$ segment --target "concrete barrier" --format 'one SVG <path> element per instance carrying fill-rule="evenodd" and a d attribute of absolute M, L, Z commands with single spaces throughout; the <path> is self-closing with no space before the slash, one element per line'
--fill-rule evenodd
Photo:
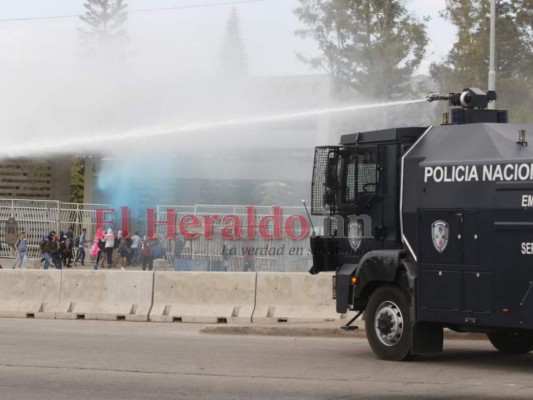
<path fill-rule="evenodd" d="M 42 263 L 40 262 L 40 258 L 28 258 L 27 261 L 27 268 L 30 269 L 41 269 L 42 267 Z"/>
<path fill-rule="evenodd" d="M 147 321 L 152 301 L 153 273 L 141 271 L 105 271 L 101 270 L 95 271 L 69 271 L 63 270 L 59 308 L 55 315 L 57 319 L 86 319 L 109 320 Z"/>
<path fill-rule="evenodd" d="M 59 304 L 60 294 L 61 271 L 51 270 L 22 270 L 2 269 L 0 272 L 0 317 L 31 318 L 42 318 L 53 319 Z"/>
<path fill-rule="evenodd" d="M 340 319 L 341 315 L 336 312 L 335 302 L 332 298 L 332 274 L 324 273 L 317 275 L 311 275 L 307 273 L 278 273 L 258 272 L 257 276 L 256 305 L 251 322 L 258 323 L 287 322 L 311 322 Z"/>
<path fill-rule="evenodd" d="M 173 271 L 174 269 L 175 268 L 166 261 L 168 260 L 162 259 L 154 259 L 153 262 L 153 267 L 154 271 Z"/>
<path fill-rule="evenodd" d="M 197 272 L 155 272 L 154 289 L 154 300 L 152 310 L 150 314 L 150 321 L 167 322 L 231 323 L 250 322 L 255 302 L 255 281 L 256 275 L 252 273 L 236 272 L 217 272 L 213 273 Z"/>

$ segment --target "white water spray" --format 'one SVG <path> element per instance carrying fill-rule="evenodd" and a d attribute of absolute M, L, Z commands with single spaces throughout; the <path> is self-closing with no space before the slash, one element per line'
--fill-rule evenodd
<path fill-rule="evenodd" d="M 426 102 L 426 99 L 417 99 L 373 104 L 344 106 L 333 108 L 314 109 L 273 115 L 235 118 L 219 121 L 186 124 L 172 130 L 158 131 L 131 131 L 120 133 L 114 133 L 79 136 L 62 139 L 59 143 L 48 138 L 35 138 L 32 142 L 15 145 L 5 144 L 0 150 L 0 158 L 19 157 L 31 157 L 55 154 L 104 153 L 103 147 L 114 147 L 117 143 L 139 139 L 154 138 L 174 135 L 178 133 L 189 133 L 215 130 L 221 128 L 246 126 L 293 120 L 322 115 L 398 106 Z"/>

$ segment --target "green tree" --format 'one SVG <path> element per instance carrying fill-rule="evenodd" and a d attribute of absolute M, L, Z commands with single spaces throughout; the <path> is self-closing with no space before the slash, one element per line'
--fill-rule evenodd
<path fill-rule="evenodd" d="M 392 99 L 401 97 L 411 92 L 410 80 L 425 55 L 426 47 L 428 42 L 425 23 L 409 15 L 405 6 L 405 0 L 300 0 L 300 6 L 294 11 L 299 19 L 307 27 L 296 32 L 301 38 L 312 38 L 317 41 L 321 54 L 317 57 L 306 57 L 299 55 L 300 59 L 318 69 L 322 69 L 331 74 L 336 85 L 336 93 L 342 92 L 345 87 L 354 89 L 363 96 L 375 99 Z"/>
<path fill-rule="evenodd" d="M 83 158 L 76 156 L 72 158 L 71 169 L 71 183 L 70 202 L 77 203 L 84 203 L 84 183 L 85 163 Z"/>
<path fill-rule="evenodd" d="M 246 76 L 248 67 L 248 62 L 241 34 L 239 15 L 235 7 L 233 8 L 227 21 L 225 33 L 219 55 L 218 75 L 225 78 L 242 78 Z"/>
<path fill-rule="evenodd" d="M 533 10 L 530 0 L 499 0 L 497 4 L 496 35 L 496 51 L 498 108 L 508 108 L 512 118 L 532 121 L 528 107 L 533 97 L 533 83 L 531 79 L 533 72 L 533 51 L 532 20 Z M 431 64 L 430 73 L 432 77 L 439 85 L 442 91 L 454 91 L 473 86 L 483 88 L 487 88 L 489 63 L 490 16 L 490 2 L 485 0 L 447 0 L 442 16 L 450 21 L 458 29 L 457 39 L 444 62 Z"/>
<path fill-rule="evenodd" d="M 126 11 L 127 5 L 123 0 L 88 0 L 84 3 L 85 13 L 79 17 L 83 21 L 88 25 L 88 29 L 80 29 L 80 36 L 91 54 L 102 52 L 106 58 L 112 53 L 116 53 L 116 49 L 124 44 L 126 40 L 126 34 L 123 26 L 127 19 L 128 15 Z"/>

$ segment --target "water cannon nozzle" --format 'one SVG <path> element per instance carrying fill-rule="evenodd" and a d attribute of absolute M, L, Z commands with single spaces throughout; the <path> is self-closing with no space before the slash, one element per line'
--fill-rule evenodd
<path fill-rule="evenodd" d="M 449 99 L 449 95 L 444 95 L 434 92 L 436 93 L 431 93 L 427 94 L 426 99 L 429 102 L 444 100 L 448 100 Z"/>

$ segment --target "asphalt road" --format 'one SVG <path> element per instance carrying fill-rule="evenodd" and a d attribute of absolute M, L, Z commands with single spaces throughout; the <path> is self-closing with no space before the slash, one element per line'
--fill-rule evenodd
<path fill-rule="evenodd" d="M 449 340 L 445 342 L 445 353 L 422 357 L 415 362 L 402 363 L 377 360 L 363 338 L 267 336 L 199 333 L 204 325 L 184 324 L 6 319 L 0 319 L 0 400 L 67 399 L 390 399 L 488 399 L 533 398 L 533 354 L 514 357 L 501 355 L 485 340 Z"/>

